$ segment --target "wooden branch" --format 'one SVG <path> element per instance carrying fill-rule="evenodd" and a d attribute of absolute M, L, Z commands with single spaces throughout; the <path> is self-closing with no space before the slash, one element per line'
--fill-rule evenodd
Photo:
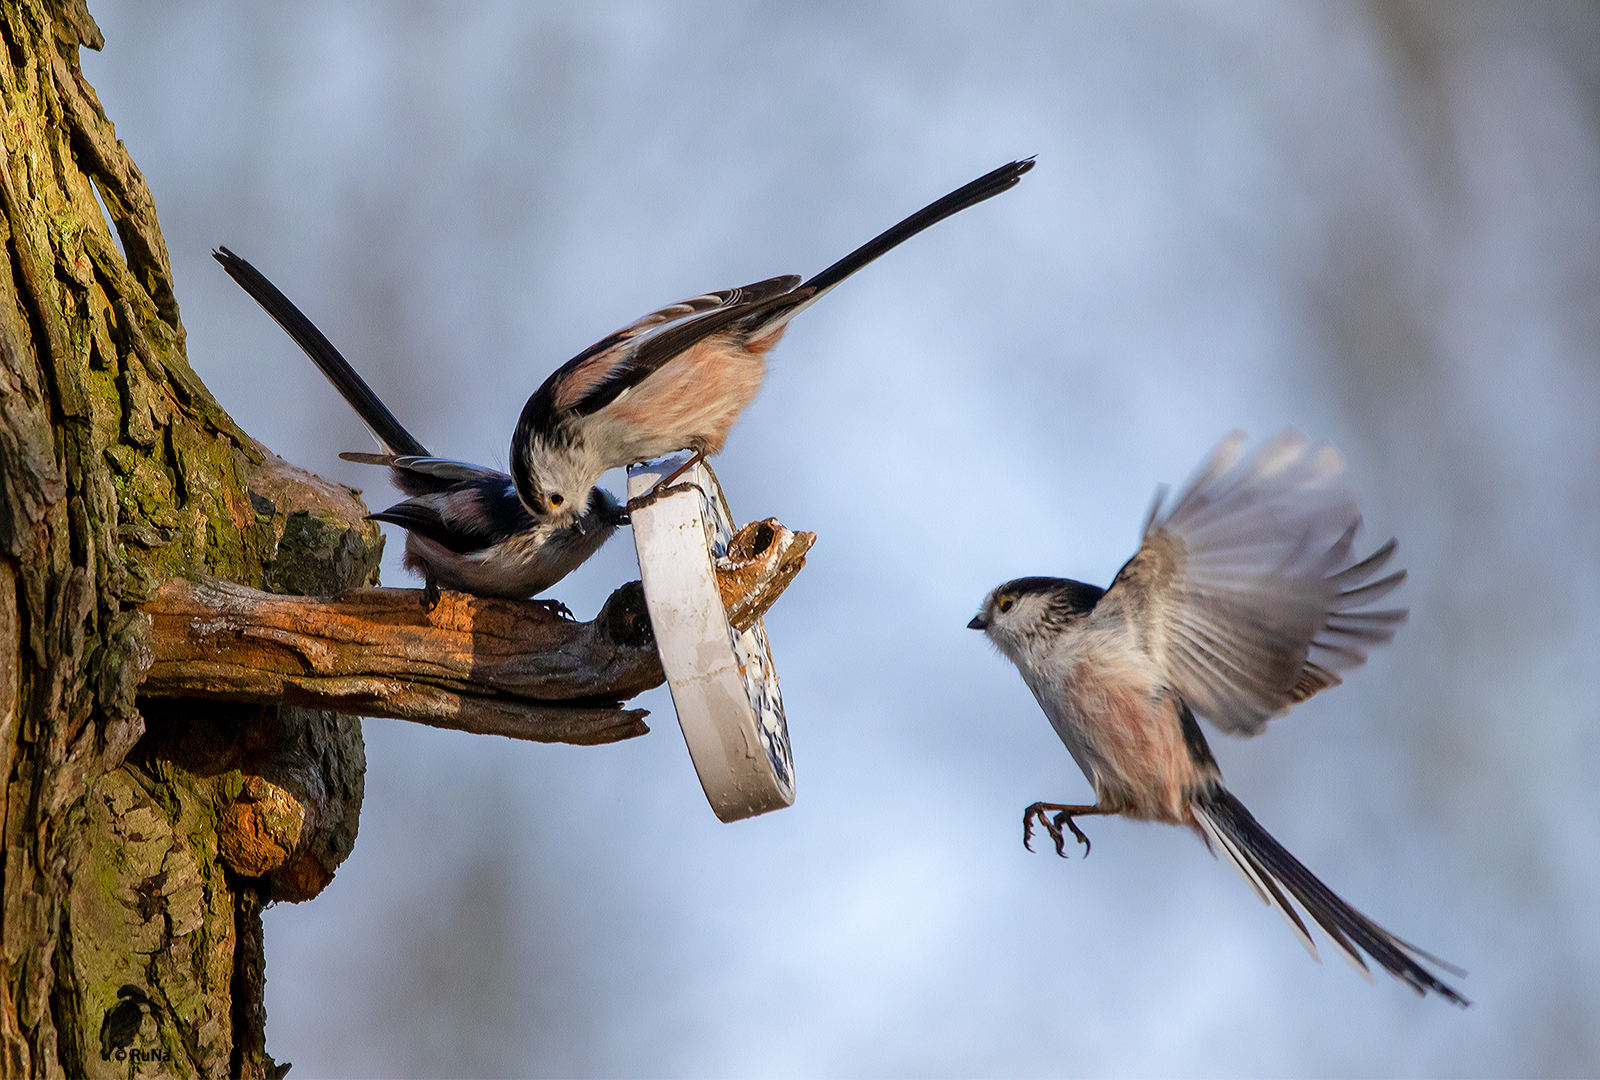
<path fill-rule="evenodd" d="M 417 590 L 356 589 L 329 600 L 271 594 L 223 582 L 166 581 L 142 609 L 152 619 L 152 665 L 139 692 L 146 697 L 195 697 L 267 703 L 282 702 L 543 742 L 604 743 L 646 734 L 645 710 L 621 710 L 617 703 L 665 681 L 638 582 L 618 588 L 591 623 L 560 618 L 536 602 L 487 599 L 447 592 L 432 613 L 423 610 Z"/>
<path fill-rule="evenodd" d="M 146 698 L 205 698 L 270 704 L 286 703 L 535 741 L 594 745 L 646 734 L 645 710 L 622 710 L 619 703 L 665 681 L 640 584 L 635 581 L 616 590 L 593 621 L 581 623 L 560 617 L 540 602 L 495 600 L 446 591 L 434 611 L 424 611 L 418 590 L 354 589 L 330 599 L 274 594 L 215 580 L 196 582 L 175 578 L 164 583 L 141 609 L 150 618 L 153 661 L 138 692 Z M 816 535 L 792 532 L 771 518 L 742 528 L 716 566 L 719 588 L 733 626 L 745 630 L 766 612 L 799 571 Z"/>

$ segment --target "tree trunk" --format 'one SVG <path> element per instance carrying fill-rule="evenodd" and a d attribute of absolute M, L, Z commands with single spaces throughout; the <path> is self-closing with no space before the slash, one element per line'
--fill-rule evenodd
<path fill-rule="evenodd" d="M 0 1076 L 282 1076 L 265 1047 L 263 903 L 308 900 L 324 889 L 355 843 L 365 770 L 360 721 L 322 705 L 506 737 L 593 744 L 645 734 L 644 713 L 620 703 L 665 679 L 639 582 L 622 585 L 589 624 L 560 618 L 541 605 L 451 595 L 430 612 L 397 590 L 373 590 L 383 541 L 355 493 L 289 465 L 240 432 L 189 367 L 166 251 L 150 194 L 79 69 L 77 48 L 103 44 L 82 0 L 0 0 L 0 244 L 0 837 Z M 715 571 L 733 626 L 751 626 L 796 575 L 814 538 L 770 519 L 741 529 Z"/>
<path fill-rule="evenodd" d="M 0 935 L 0 1072 L 7 1076 L 276 1075 L 279 1069 L 265 1051 L 260 910 L 267 899 L 305 899 L 323 888 L 354 842 L 364 766 L 359 720 L 326 711 L 224 702 L 134 700 L 151 658 L 149 617 L 137 608 L 168 578 L 215 578 L 277 593 L 329 593 L 375 581 L 381 540 L 355 495 L 276 460 L 234 426 L 189 367 L 165 249 L 150 194 L 79 69 L 77 48 L 103 43 L 81 0 L 0 0 L 0 124 L 5 148 L 0 162 L 0 402 L 0 778 L 5 784 Z"/>

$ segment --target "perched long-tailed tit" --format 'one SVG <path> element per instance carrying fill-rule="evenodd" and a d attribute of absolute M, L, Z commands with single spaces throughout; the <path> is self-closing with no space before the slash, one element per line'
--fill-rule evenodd
<path fill-rule="evenodd" d="M 776 277 L 739 288 L 697 296 L 652 313 L 596 343 L 555 371 L 527 401 L 514 434 L 510 466 L 523 502 L 539 517 L 564 522 L 586 503 L 593 486 L 605 471 L 689 448 L 695 455 L 642 498 L 651 499 L 698 459 L 719 452 L 732 425 L 757 393 L 766 373 L 766 354 L 778 341 L 789 321 L 853 273 L 918 233 L 952 215 L 1009 189 L 1034 165 L 1032 158 L 1006 165 L 943 197 L 805 282 L 796 275 Z"/>
<path fill-rule="evenodd" d="M 1354 497 L 1338 484 L 1344 463 L 1331 445 L 1314 448 L 1290 429 L 1241 460 L 1244 437 L 1236 432 L 1223 442 L 1165 512 L 1160 492 L 1147 520 L 1140 549 L 1120 570 L 1108 589 L 1061 578 L 1023 577 L 995 588 L 968 627 L 981 630 L 1015 665 L 1095 791 L 1093 806 L 1035 803 L 1024 812 L 1025 845 L 1037 818 L 1063 855 L 1063 825 L 1089 849 L 1074 816 L 1117 815 L 1190 827 L 1233 865 L 1264 902 L 1276 907 L 1315 959 L 1316 947 L 1290 900 L 1297 901 L 1339 952 L 1370 981 L 1362 952 L 1420 993 L 1432 991 L 1459 1005 L 1468 1002 L 1424 967 L 1422 961 L 1465 974 L 1385 931 L 1332 892 L 1272 837 L 1227 789 L 1195 717 L 1201 715 L 1223 731 L 1251 737 L 1298 702 L 1341 682 L 1338 672 L 1363 664 L 1368 649 L 1389 642 L 1407 611 L 1369 609 L 1404 580 L 1404 570 L 1374 580 L 1397 548 L 1393 539 L 1361 561 L 1350 557 L 1360 518 Z"/>
<path fill-rule="evenodd" d="M 518 497 L 510 475 L 478 465 L 434 457 L 401 424 L 335 348 L 302 312 L 248 262 L 223 247 L 213 255 L 229 274 L 296 341 L 358 414 L 383 448 L 382 454 L 344 453 L 344 459 L 389 467 L 391 480 L 409 498 L 369 518 L 402 526 L 407 530 L 405 567 L 425 578 L 424 603 L 430 609 L 437 604 L 441 587 L 489 597 L 522 599 L 549 588 L 595 553 L 628 517 L 608 491 L 595 487 L 586 493 L 583 513 L 559 520 L 531 515 Z"/>

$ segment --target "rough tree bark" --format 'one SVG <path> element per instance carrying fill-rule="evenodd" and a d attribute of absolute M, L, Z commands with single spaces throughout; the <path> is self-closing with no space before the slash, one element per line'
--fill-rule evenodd
<path fill-rule="evenodd" d="M 191 370 L 152 197 L 79 69 L 78 48 L 103 43 L 81 0 L 3 0 L 0 4 L 0 244 L 0 784 L 4 784 L 0 948 L 0 1072 L 7 1076 L 273 1075 L 278 1068 L 265 1051 L 260 909 L 266 899 L 313 896 L 353 844 L 364 764 L 359 721 L 332 713 L 271 705 L 134 701 L 150 660 L 150 619 L 137 608 L 171 577 L 215 578 L 279 592 L 330 592 L 374 581 L 382 541 L 352 494 L 274 459 L 233 425 Z"/>
<path fill-rule="evenodd" d="M 271 1075 L 276 1067 L 264 1049 L 260 907 L 267 897 L 313 895 L 353 843 L 364 765 L 358 720 L 291 708 L 170 705 L 142 717 L 134 695 L 149 658 L 149 619 L 135 607 L 168 577 L 207 575 L 281 591 L 334 590 L 373 579 L 382 544 L 351 493 L 324 484 L 264 454 L 220 409 L 188 366 L 168 260 L 149 192 L 78 68 L 78 46 L 100 47 L 100 34 L 80 1 L 21 0 L 0 5 L 0 128 L 5 150 L 0 162 L 0 392 L 0 778 L 5 778 L 3 916 L 0 922 L 0 1067 L 6 1075 Z M 306 804 L 321 809 L 316 823 L 279 821 Z M 95 193 L 117 226 L 118 248 Z"/>
<path fill-rule="evenodd" d="M 0 677 L 0 1076 L 282 1076 L 266 1049 L 261 906 L 316 897 L 355 844 L 365 768 L 360 721 L 344 709 L 513 738 L 593 744 L 644 734 L 643 711 L 621 709 L 621 701 L 664 680 L 639 583 L 621 586 L 591 623 L 568 622 L 532 604 L 451 596 L 425 614 L 415 593 L 373 589 L 383 541 L 355 493 L 283 462 L 240 431 L 191 370 L 153 199 L 78 66 L 78 48 L 103 44 L 82 0 L 0 0 Z M 751 626 L 797 574 L 815 537 L 767 520 L 740 530 L 716 570 L 732 624 Z"/>

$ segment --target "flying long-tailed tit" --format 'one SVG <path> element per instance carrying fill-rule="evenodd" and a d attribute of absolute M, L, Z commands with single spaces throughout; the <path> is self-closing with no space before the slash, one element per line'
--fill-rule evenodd
<path fill-rule="evenodd" d="M 1034 165 L 1031 158 L 999 168 L 929 205 L 804 283 L 795 275 L 776 277 L 739 288 L 697 296 L 652 313 L 594 344 L 556 370 L 527 401 L 514 434 L 510 467 L 522 500 L 537 517 L 562 522 L 586 504 L 592 487 L 605 471 L 689 448 L 695 455 L 642 499 L 651 500 L 699 458 L 719 452 L 732 425 L 758 392 L 766 372 L 766 354 L 778 341 L 789 321 L 853 273 L 923 230 L 960 211 L 1008 190 Z"/>
<path fill-rule="evenodd" d="M 609 492 L 596 487 L 586 493 L 583 513 L 558 520 L 530 514 L 519 498 L 511 476 L 479 465 L 434 457 L 402 425 L 337 350 L 303 313 L 248 262 L 223 247 L 212 254 L 227 272 L 293 338 L 364 421 L 382 447 L 383 454 L 343 453 L 344 459 L 389 467 L 391 480 L 408 498 L 369 518 L 398 525 L 407 530 L 405 567 L 425 578 L 424 605 L 430 609 L 437 604 L 441 587 L 488 597 L 522 599 L 549 588 L 595 553 L 628 517 Z M 553 610 L 566 611 L 558 602 L 548 602 Z"/>
<path fill-rule="evenodd" d="M 1375 579 L 1397 548 L 1393 539 L 1359 562 L 1350 555 L 1361 517 L 1353 496 L 1338 483 L 1344 464 L 1333 446 L 1313 447 L 1290 429 L 1243 458 L 1243 435 L 1230 435 L 1165 511 L 1160 492 L 1147 520 L 1141 547 L 1106 589 L 1067 579 L 1027 576 L 996 587 L 972 622 L 1013 662 L 1095 791 L 1094 805 L 1032 804 L 1024 813 L 1025 845 L 1037 819 L 1064 855 L 1062 827 L 1089 846 L 1074 817 L 1109 814 L 1190 827 L 1233 865 L 1262 900 L 1278 910 L 1314 958 L 1317 948 L 1290 899 L 1296 900 L 1339 952 L 1370 981 L 1363 954 L 1422 994 L 1430 990 L 1461 1006 L 1468 1002 L 1423 965 L 1464 973 L 1387 932 L 1333 893 L 1271 836 L 1227 789 L 1195 717 L 1200 715 L 1225 732 L 1249 737 L 1311 695 L 1340 683 L 1339 672 L 1363 664 L 1368 649 L 1389 642 L 1408 612 L 1369 608 L 1404 581 L 1404 570 Z"/>

